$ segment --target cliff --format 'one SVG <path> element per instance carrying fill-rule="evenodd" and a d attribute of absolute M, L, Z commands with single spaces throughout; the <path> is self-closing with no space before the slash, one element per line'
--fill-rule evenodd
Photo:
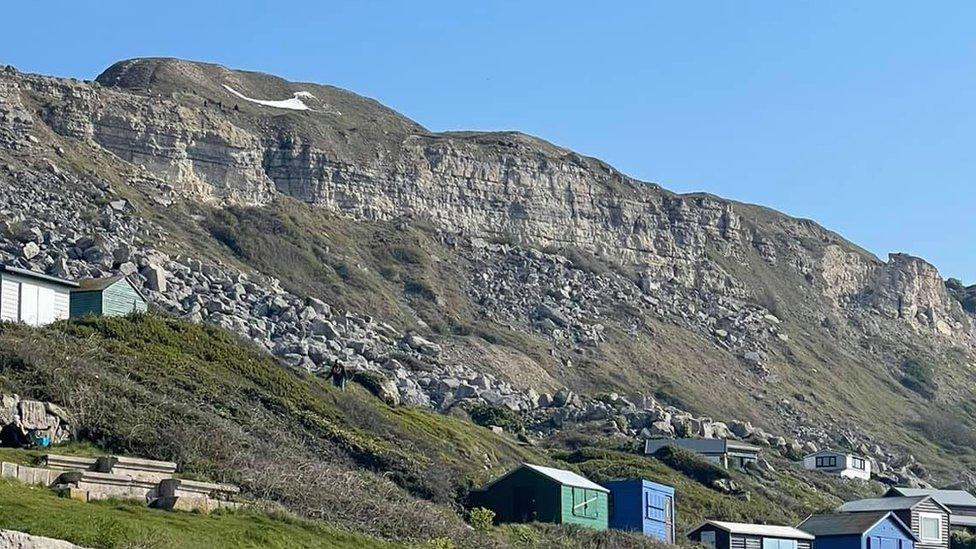
<path fill-rule="evenodd" d="M 679 195 L 627 176 L 604 163 L 521 133 L 436 133 L 369 99 L 341 89 L 174 59 L 137 59 L 115 64 L 90 83 L 5 71 L 0 77 L 0 148 L 6 189 L 4 259 L 63 275 L 135 273 L 159 307 L 187 318 L 219 324 L 257 342 L 292 365 L 315 371 L 339 356 L 388 375 L 407 402 L 448 410 L 470 397 L 533 414 L 562 387 L 591 397 L 609 391 L 664 401 L 703 416 L 747 420 L 813 445 L 851 445 L 891 463 L 919 454 L 944 478 L 965 478 L 942 453 L 944 417 L 961 417 L 960 426 L 975 424 L 962 405 L 973 397 L 974 322 L 931 264 L 899 253 L 880 260 L 814 222 L 704 194 Z M 906 361 L 929 364 L 933 391 L 920 393 L 904 378 Z M 654 420 L 643 416 L 622 428 L 622 435 L 636 436 Z M 972 451 L 965 435 L 954 432 L 952 446 Z M 538 418 L 540 432 L 552 428 L 550 411 Z"/>

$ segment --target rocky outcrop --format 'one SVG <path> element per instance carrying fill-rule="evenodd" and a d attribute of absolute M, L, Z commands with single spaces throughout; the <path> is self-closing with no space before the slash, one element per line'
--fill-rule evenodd
<path fill-rule="evenodd" d="M 67 412 L 57 404 L 21 398 L 17 395 L 0 395 L 0 438 L 5 445 L 30 446 L 37 445 L 44 446 L 61 443 L 69 439 L 72 433 L 71 419 Z"/>
<path fill-rule="evenodd" d="M 17 531 L 4 529 L 0 531 L 0 547 L 12 549 L 83 549 L 82 547 L 66 541 L 45 537 L 32 535 Z"/>
<path fill-rule="evenodd" d="M 943 335 L 950 335 L 955 331 L 970 329 L 970 320 L 963 312 L 960 304 L 949 295 L 944 282 L 935 267 L 921 259 L 905 254 L 890 254 L 888 263 L 875 273 L 863 297 L 872 306 L 886 316 L 903 320 L 916 327 L 934 330 Z"/>

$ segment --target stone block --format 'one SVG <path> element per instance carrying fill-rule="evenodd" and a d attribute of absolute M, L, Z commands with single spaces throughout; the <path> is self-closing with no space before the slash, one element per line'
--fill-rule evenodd
<path fill-rule="evenodd" d="M 6 462 L 0 462 L 0 477 L 7 478 L 18 478 L 18 473 L 19 465 L 14 463 Z"/>
<path fill-rule="evenodd" d="M 49 454 L 44 457 L 46 467 L 59 470 L 93 470 L 96 464 L 96 458 L 92 458 L 76 456 L 70 456 Z"/>

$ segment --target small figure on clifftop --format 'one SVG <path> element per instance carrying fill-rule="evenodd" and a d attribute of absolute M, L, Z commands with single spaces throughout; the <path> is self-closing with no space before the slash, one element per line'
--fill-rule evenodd
<path fill-rule="evenodd" d="M 334 385 L 341 390 L 345 390 L 346 380 L 347 374 L 345 366 L 337 358 L 333 363 L 330 374 L 332 378 Z"/>

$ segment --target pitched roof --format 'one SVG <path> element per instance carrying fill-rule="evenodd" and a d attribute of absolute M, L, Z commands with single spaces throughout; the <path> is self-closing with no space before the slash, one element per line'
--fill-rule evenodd
<path fill-rule="evenodd" d="M 923 489 L 903 487 L 891 487 L 885 495 L 885 497 L 901 496 L 906 497 L 930 496 L 942 505 L 951 506 L 957 506 L 976 507 L 976 497 L 969 492 L 964 490 L 953 490 Z"/>
<path fill-rule="evenodd" d="M 769 525 L 729 522 L 709 520 L 694 530 L 702 529 L 700 528 L 710 525 L 733 534 L 750 535 L 769 537 L 800 539 L 813 540 L 815 536 L 796 528 L 785 526 Z"/>
<path fill-rule="evenodd" d="M 100 278 L 88 278 L 79 280 L 78 283 L 80 291 L 84 291 L 103 290 L 125 277 L 122 275 L 116 275 L 116 276 Z"/>
<path fill-rule="evenodd" d="M 536 465 L 523 463 L 524 466 L 561 484 L 574 487 L 596 490 L 603 492 L 609 492 L 608 489 L 593 482 L 578 474 L 565 470 Z"/>
<path fill-rule="evenodd" d="M 949 511 L 947 508 L 929 496 L 916 496 L 914 497 L 888 497 L 864 499 L 852 501 L 845 503 L 837 509 L 840 512 L 857 512 L 907 510 L 914 507 L 925 500 L 931 500 L 948 513 Z"/>
<path fill-rule="evenodd" d="M 812 515 L 801 523 L 797 528 L 819 537 L 845 535 L 860 535 L 870 531 L 880 522 L 890 517 L 902 531 L 912 539 L 916 539 L 910 528 L 903 523 L 899 518 L 890 511 L 875 511 L 873 512 L 859 512 Z"/>
<path fill-rule="evenodd" d="M 728 439 L 684 438 L 677 438 L 675 439 L 647 439 L 645 442 L 645 453 L 651 454 L 663 447 L 672 445 L 684 448 L 697 453 L 724 453 L 734 450 L 746 452 L 760 452 L 760 447 L 734 440 Z"/>
<path fill-rule="evenodd" d="M 0 264 L 0 271 L 35 279 L 41 280 L 55 284 L 73 287 L 79 286 L 76 282 L 59 278 L 41 273 L 8 265 L 4 264 Z"/>
<path fill-rule="evenodd" d="M 115 276 L 100 278 L 91 278 L 79 280 L 78 283 L 79 288 L 75 291 L 81 292 L 96 291 L 102 291 L 121 280 L 126 281 L 132 288 L 144 301 L 148 301 L 140 288 L 135 285 L 126 275 L 116 275 Z"/>

